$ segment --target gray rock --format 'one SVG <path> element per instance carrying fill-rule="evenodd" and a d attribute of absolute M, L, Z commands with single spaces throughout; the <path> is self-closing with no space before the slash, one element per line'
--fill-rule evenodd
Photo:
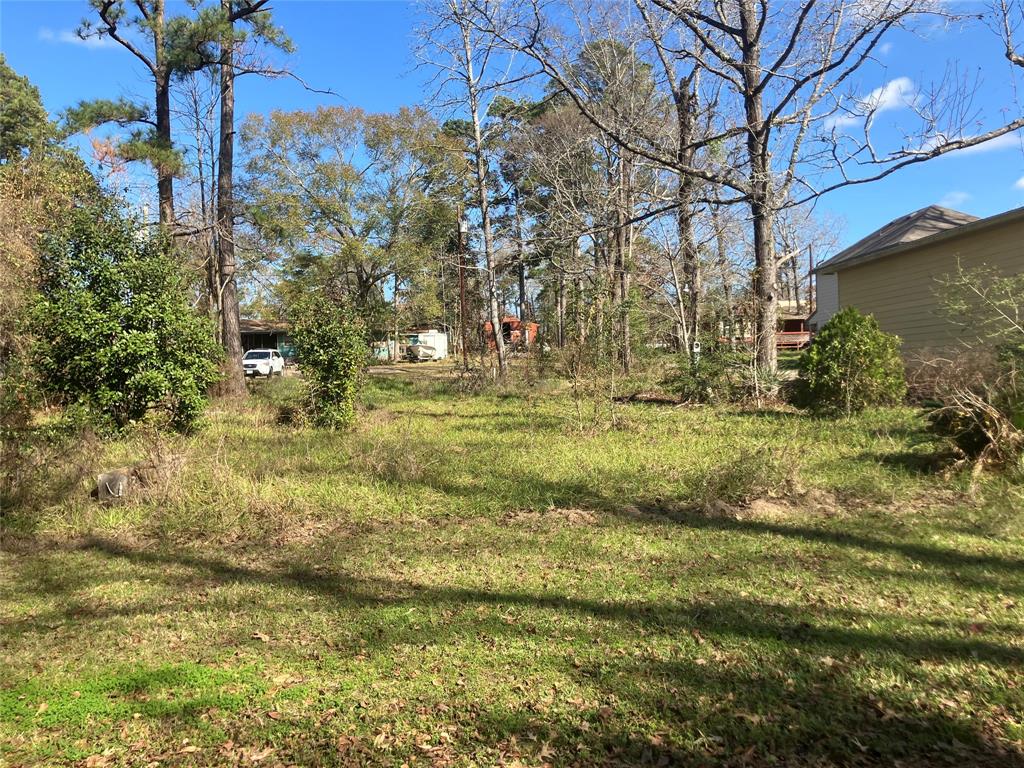
<path fill-rule="evenodd" d="M 102 473 L 97 476 L 97 499 L 103 503 L 115 503 L 123 500 L 128 497 L 137 485 L 137 481 L 133 470 L 129 468 L 121 468 Z"/>

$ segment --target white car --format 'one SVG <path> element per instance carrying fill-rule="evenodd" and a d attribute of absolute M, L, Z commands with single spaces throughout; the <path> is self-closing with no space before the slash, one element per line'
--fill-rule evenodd
<path fill-rule="evenodd" d="M 245 353 L 242 360 L 243 370 L 246 377 L 260 375 L 268 377 L 275 375 L 282 375 L 284 367 L 284 359 L 276 349 L 253 349 Z"/>

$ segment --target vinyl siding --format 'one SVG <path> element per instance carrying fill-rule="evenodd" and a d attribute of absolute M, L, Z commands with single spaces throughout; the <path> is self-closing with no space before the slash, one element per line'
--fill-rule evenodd
<path fill-rule="evenodd" d="M 967 336 L 969 331 L 951 322 L 945 314 L 936 293 L 939 278 L 955 271 L 958 258 L 964 269 L 987 265 L 1007 275 L 1024 273 L 1024 222 L 1018 220 L 915 249 L 838 271 L 838 298 L 840 307 L 854 306 L 863 313 L 874 315 L 883 330 L 897 335 L 902 339 L 904 353 L 928 349 L 948 348 Z"/>
<path fill-rule="evenodd" d="M 820 330 L 839 309 L 837 274 L 820 274 L 816 275 L 815 310 L 808 321 L 814 330 Z"/>

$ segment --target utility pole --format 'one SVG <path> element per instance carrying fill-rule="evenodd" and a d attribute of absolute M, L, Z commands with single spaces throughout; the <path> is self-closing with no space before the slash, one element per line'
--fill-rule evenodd
<path fill-rule="evenodd" d="M 813 244 L 808 244 L 808 251 L 809 264 L 808 275 L 808 311 L 811 315 L 816 309 L 816 294 L 814 290 L 814 281 L 815 277 L 814 273 L 815 263 L 814 257 Z"/>
<path fill-rule="evenodd" d="M 468 222 L 464 217 L 461 205 L 457 210 L 458 220 L 458 247 L 459 269 L 460 319 L 462 355 L 464 371 L 469 372 L 468 356 L 465 275 L 466 267 L 466 253 L 468 249 Z"/>

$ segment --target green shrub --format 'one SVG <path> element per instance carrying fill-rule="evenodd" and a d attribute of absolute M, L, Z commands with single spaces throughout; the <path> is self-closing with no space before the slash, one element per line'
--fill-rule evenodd
<path fill-rule="evenodd" d="M 696 363 L 692 362 L 688 355 L 681 355 L 679 369 L 667 383 L 668 387 L 685 401 L 711 404 L 735 402 L 744 398 L 743 372 L 749 365 L 749 354 L 742 351 L 734 351 L 716 344 L 707 345 Z"/>
<path fill-rule="evenodd" d="M 41 240 L 39 292 L 31 312 L 31 329 L 35 338 L 33 361 L 42 388 L 64 405 L 85 408 L 99 426 L 124 427 L 155 413 L 173 428 L 183 432 L 194 425 L 206 404 L 205 392 L 217 377 L 217 347 L 209 321 L 192 309 L 189 289 L 165 234 L 146 231 L 138 221 L 125 215 L 116 201 L 103 198 L 74 210 Z"/>
<path fill-rule="evenodd" d="M 873 405 L 897 404 L 906 394 L 905 370 L 899 353 L 899 338 L 882 331 L 873 316 L 865 316 L 852 307 L 841 310 L 829 320 L 800 359 L 798 397 L 802 404 L 820 412 L 853 414 Z"/>
<path fill-rule="evenodd" d="M 759 401 L 778 391 L 781 383 L 777 374 L 757 367 L 752 352 L 748 349 L 734 349 L 713 340 L 703 345 L 703 352 L 695 364 L 686 356 L 682 358 L 678 372 L 666 382 L 666 386 L 686 401 L 713 404 L 737 403 Z"/>
<path fill-rule="evenodd" d="M 306 407 L 312 422 L 317 426 L 334 429 L 349 426 L 354 419 L 354 403 L 358 388 L 361 370 L 368 358 L 365 327 L 350 309 L 320 296 L 314 296 L 301 301 L 292 311 L 292 337 L 299 366 L 307 383 Z"/>

